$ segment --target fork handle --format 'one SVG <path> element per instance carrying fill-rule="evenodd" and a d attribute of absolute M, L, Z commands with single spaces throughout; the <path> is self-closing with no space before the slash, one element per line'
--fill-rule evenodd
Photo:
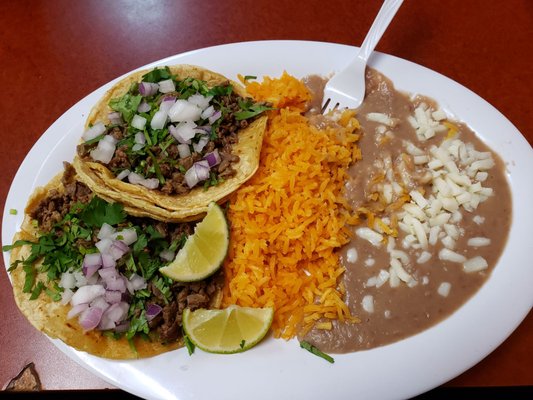
<path fill-rule="evenodd" d="M 364 40 L 358 53 L 357 58 L 364 60 L 365 64 L 385 31 L 398 10 L 402 4 L 404 0 L 385 0 Z"/>

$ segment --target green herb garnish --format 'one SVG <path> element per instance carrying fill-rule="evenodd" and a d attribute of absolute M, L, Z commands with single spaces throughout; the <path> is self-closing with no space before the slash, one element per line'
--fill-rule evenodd
<path fill-rule="evenodd" d="M 189 356 L 190 356 L 194 353 L 195 347 L 194 343 L 191 341 L 187 335 L 184 335 L 184 341 L 185 345 L 187 348 Z"/>
<path fill-rule="evenodd" d="M 18 213 L 16 209 L 10 209 L 9 212 L 10 215 L 17 215 L 17 213 Z"/>
<path fill-rule="evenodd" d="M 328 354 L 324 353 L 318 349 L 318 348 L 306 341 L 302 341 L 301 343 L 300 341 L 300 347 L 305 349 L 317 356 L 322 358 L 331 363 L 334 363 L 334 359 L 330 356 Z"/>

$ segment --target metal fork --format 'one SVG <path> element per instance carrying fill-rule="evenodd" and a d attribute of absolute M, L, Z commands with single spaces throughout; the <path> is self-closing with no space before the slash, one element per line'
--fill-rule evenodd
<path fill-rule="evenodd" d="M 338 107 L 354 109 L 359 107 L 364 99 L 365 91 L 365 72 L 367 61 L 369 57 L 396 13 L 402 4 L 404 0 L 385 0 L 368 33 L 356 57 L 346 66 L 332 77 L 327 83 L 324 89 L 324 94 L 322 106 L 322 112 L 325 113 Z"/>

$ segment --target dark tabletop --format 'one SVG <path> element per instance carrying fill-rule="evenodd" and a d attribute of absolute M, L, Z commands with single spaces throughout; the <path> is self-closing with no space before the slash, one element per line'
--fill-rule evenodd
<path fill-rule="evenodd" d="M 232 42 L 273 39 L 311 40 L 360 45 L 382 1 L 299 0 L 193 0 L 171 1 L 145 0 L 63 0 L 37 1 L 0 1 L 0 170 L 4 176 L 0 182 L 2 209 L 12 180 L 20 164 L 33 144 L 50 125 L 76 102 L 105 83 L 133 69 L 153 61 L 190 50 Z M 472 90 L 496 107 L 533 143 L 533 119 L 531 115 L 533 71 L 533 0 L 488 1 L 484 0 L 406 0 L 378 46 L 377 50 L 412 61 L 444 74 Z M 29 363 L 33 362 L 45 390 L 111 388 L 109 384 L 88 372 L 65 356 L 42 334 L 33 329 L 16 308 L 5 268 L 0 268 L 0 383 L 1 389 Z M 514 333 L 496 350 L 477 365 L 445 385 L 453 387 L 533 385 L 533 316 L 531 312 Z M 11 238 L 2 238 L 2 244 L 10 243 Z"/>

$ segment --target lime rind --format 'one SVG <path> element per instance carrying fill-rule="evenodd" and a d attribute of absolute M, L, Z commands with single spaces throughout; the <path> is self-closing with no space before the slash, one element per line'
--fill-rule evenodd
<path fill-rule="evenodd" d="M 183 328 L 190 341 L 197 347 L 207 352 L 221 354 L 231 354 L 243 352 L 253 347 L 263 339 L 269 331 L 273 317 L 273 308 L 254 308 L 235 306 L 220 310 L 209 310 L 201 309 L 191 312 L 188 308 L 183 311 Z"/>
<path fill-rule="evenodd" d="M 159 269 L 162 274 L 176 281 L 183 282 L 193 282 L 203 280 L 215 273 L 221 266 L 227 254 L 229 246 L 229 228 L 223 210 L 214 202 L 209 205 L 207 214 L 202 221 L 197 224 L 194 234 L 189 237 L 182 248 L 171 263 Z"/>

